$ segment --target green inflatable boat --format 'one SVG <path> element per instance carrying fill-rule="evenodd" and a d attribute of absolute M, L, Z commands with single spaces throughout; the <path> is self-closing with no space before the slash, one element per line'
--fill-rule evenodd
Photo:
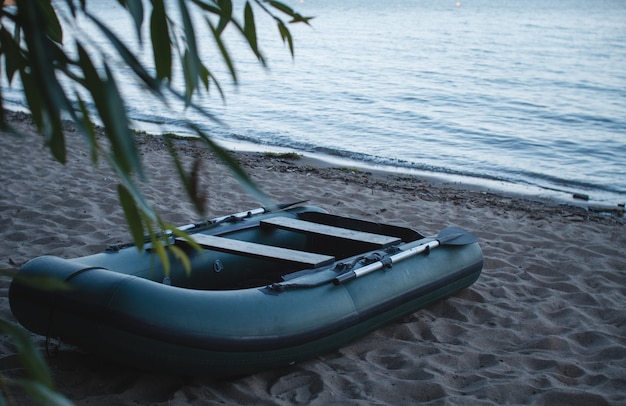
<path fill-rule="evenodd" d="M 258 209 L 183 227 L 203 249 L 193 248 L 187 241 L 172 237 L 169 242 L 186 251 L 191 264 L 190 273 L 172 254 L 170 272 L 166 274 L 157 255 L 148 244 L 141 251 L 130 244 L 112 246 L 102 253 L 74 259 L 47 256 L 35 258 L 24 265 L 10 286 L 10 303 L 13 314 L 24 327 L 35 333 L 75 345 L 106 358 L 141 369 L 188 375 L 206 374 L 224 376 L 242 375 L 265 369 L 288 365 L 339 348 L 354 339 L 471 285 L 480 275 L 484 258 L 475 236 L 461 229 L 450 226 L 434 237 L 425 237 L 410 229 L 332 215 L 317 207 L 297 206 L 272 210 Z M 71 289 L 48 291 L 37 288 L 29 277 L 52 276 L 64 280 Z"/>

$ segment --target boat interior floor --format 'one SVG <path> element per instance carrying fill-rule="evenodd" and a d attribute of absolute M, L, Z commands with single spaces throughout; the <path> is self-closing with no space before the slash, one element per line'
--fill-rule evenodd
<path fill-rule="evenodd" d="M 238 288 L 264 285 L 284 280 L 286 275 L 305 269 L 315 269 L 331 265 L 335 262 L 377 250 L 384 250 L 402 243 L 422 238 L 420 234 L 407 228 L 386 225 L 336 216 L 323 213 L 304 213 L 299 219 L 279 216 L 262 219 L 256 229 L 261 235 L 268 236 L 282 235 L 282 238 L 267 238 L 245 239 L 249 235 L 242 231 L 218 235 L 194 234 L 190 235 L 198 245 L 205 249 L 258 260 L 257 272 L 248 272 L 233 284 L 229 283 L 221 288 Z M 177 243 L 186 244 L 185 239 L 178 237 Z"/>

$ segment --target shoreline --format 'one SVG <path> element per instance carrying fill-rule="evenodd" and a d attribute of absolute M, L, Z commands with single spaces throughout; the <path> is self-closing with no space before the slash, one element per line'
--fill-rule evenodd
<path fill-rule="evenodd" d="M 492 179 L 475 176 L 431 171 L 413 168 L 406 166 L 397 166 L 371 163 L 350 158 L 293 149 L 286 147 L 258 144 L 248 141 L 217 138 L 215 142 L 234 155 L 258 154 L 262 155 L 273 154 L 277 155 L 290 154 L 298 154 L 301 162 L 321 168 L 333 167 L 338 168 L 351 168 L 364 172 L 376 174 L 383 176 L 412 177 L 421 179 L 435 187 L 457 188 L 461 190 L 476 191 L 517 199 L 541 202 L 551 205 L 562 205 L 583 208 L 593 212 L 624 217 L 626 210 L 626 200 L 619 200 L 610 202 L 594 199 L 593 194 L 563 190 L 528 184 L 515 183 L 507 180 Z M 153 133 L 155 125 L 146 127 L 153 130 L 144 130 L 139 123 L 139 129 L 134 129 L 139 143 L 143 137 L 159 138 L 163 135 Z M 7 110 L 7 114 L 30 114 L 21 106 L 11 106 L 11 110 Z M 175 135 L 182 140 L 194 141 L 194 135 Z"/>
<path fill-rule="evenodd" d="M 366 178 L 370 178 L 372 182 L 382 184 L 384 179 L 391 179 L 406 190 L 412 189 L 411 183 L 417 183 L 435 189 L 444 194 L 465 193 L 470 193 L 475 196 L 480 195 L 491 201 L 498 198 L 518 201 L 519 206 L 523 205 L 556 207 L 574 212 L 585 211 L 592 217 L 599 216 L 614 216 L 619 219 L 624 217 L 624 205 L 620 204 L 612 205 L 607 205 L 587 200 L 574 194 L 567 198 L 565 193 L 553 196 L 530 193 L 526 193 L 520 190 L 514 191 L 505 187 L 486 186 L 484 181 L 465 183 L 461 181 L 452 181 L 444 175 L 440 176 L 436 174 L 417 171 L 403 171 L 403 167 L 395 171 L 390 168 L 369 166 L 355 161 L 353 166 L 344 166 L 337 162 L 303 153 L 296 159 L 269 152 L 243 152 L 230 150 L 244 166 L 252 166 L 251 162 L 261 163 L 266 159 L 265 168 L 278 168 L 284 171 L 294 171 L 305 172 L 311 170 L 324 173 L 328 178 L 339 178 L 343 175 L 354 176 L 353 181 L 368 184 Z"/>
<path fill-rule="evenodd" d="M 430 171 L 412 168 L 407 166 L 397 166 L 377 164 L 344 157 L 338 157 L 321 153 L 313 153 L 284 147 L 270 146 L 241 141 L 217 140 L 218 143 L 234 154 L 266 154 L 285 155 L 296 154 L 312 165 L 321 167 L 353 168 L 360 172 L 366 172 L 378 174 L 382 176 L 409 176 L 419 178 L 435 186 L 443 186 L 473 191 L 480 191 L 515 198 L 540 201 L 550 204 L 560 204 L 586 208 L 596 211 L 605 211 L 619 215 L 624 213 L 624 202 L 610 203 L 594 199 L 592 195 L 532 185 L 525 185 L 503 180 L 483 178 L 475 176 Z M 157 137 L 160 135 L 148 134 Z"/>
<path fill-rule="evenodd" d="M 427 236 L 453 224 L 477 235 L 484 254 L 484 269 L 478 281 L 466 290 L 386 326 L 338 350 L 295 365 L 228 380 L 200 376 L 186 377 L 142 371 L 109 362 L 62 342 L 56 357 L 46 357 L 57 389 L 77 405 L 262 404 L 271 405 L 353 403 L 389 405 L 428 402 L 435 404 L 537 404 L 608 405 L 625 403 L 626 338 L 622 327 L 626 324 L 626 269 L 624 219 L 613 214 L 549 202 L 536 201 L 432 181 L 421 177 L 388 174 L 323 165 L 305 158 L 294 161 L 261 153 L 235 153 L 236 158 L 274 202 L 306 200 L 335 214 L 412 228 Z M 49 254 L 71 259 L 103 251 L 107 245 L 131 241 L 117 195 L 117 181 L 103 160 L 93 169 L 88 149 L 70 125 L 66 127 L 70 147 L 66 166 L 53 161 L 26 114 L 8 114 L 9 121 L 26 135 L 19 139 L 0 133 L 0 269 L 17 268 L 33 257 Z M 200 185 L 207 197 L 207 214 L 201 218 L 185 199 L 163 143 L 156 137 L 138 137 L 139 148 L 150 182 L 141 186 L 148 200 L 158 209 L 166 222 L 181 225 L 255 208 L 260 205 L 245 193 L 215 156 L 195 142 L 181 138 L 174 143 L 188 169 L 196 158 L 201 160 Z M 8 380 L 23 376 L 15 345 L 5 336 L 0 336 L 0 374 Z M 9 276 L 0 276 L 0 318 L 14 321 L 8 301 Z M 45 353 L 46 337 L 31 335 L 32 340 Z M 30 404 L 22 392 L 11 393 L 17 404 Z"/>

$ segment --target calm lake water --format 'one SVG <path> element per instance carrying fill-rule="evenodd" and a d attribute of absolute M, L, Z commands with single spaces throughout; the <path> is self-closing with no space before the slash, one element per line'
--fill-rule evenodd
<path fill-rule="evenodd" d="M 228 126 L 220 126 L 190 112 L 156 105 L 132 82 L 123 86 L 130 103 L 130 114 L 139 128 L 165 132 L 188 132 L 179 122 L 182 117 L 200 121 L 205 129 L 220 139 L 251 142 L 260 150 L 282 147 L 375 165 L 447 175 L 458 175 L 467 180 L 489 180 L 505 189 L 524 189 L 546 195 L 558 192 L 569 198 L 574 192 L 589 195 L 592 201 L 613 205 L 626 202 L 626 2 L 622 0 L 531 0 L 521 1 L 475 0 L 455 1 L 443 0 L 302 0 L 285 2 L 303 14 L 316 16 L 311 27 L 293 26 L 297 54 L 293 61 L 274 28 L 264 31 L 261 44 L 270 66 L 264 71 L 234 40 L 230 50 L 238 56 L 239 87 L 232 86 L 222 66 L 213 64 L 213 70 L 224 79 L 225 105 L 216 92 L 197 101 L 220 117 Z M 116 1 L 88 1 L 94 12 L 130 39 L 133 35 Z M 18 97 L 6 92 L 4 96 L 19 104 Z"/>

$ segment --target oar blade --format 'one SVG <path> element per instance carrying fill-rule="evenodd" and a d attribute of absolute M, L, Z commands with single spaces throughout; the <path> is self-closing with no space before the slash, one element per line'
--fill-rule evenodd
<path fill-rule="evenodd" d="M 474 243 L 478 241 L 477 237 L 471 233 L 458 227 L 451 226 L 444 229 L 437 235 L 436 239 L 442 245 L 466 245 Z"/>
<path fill-rule="evenodd" d="M 304 199 L 306 200 L 302 200 L 286 203 L 281 203 L 275 204 L 266 208 L 266 211 L 269 212 L 279 211 L 286 210 L 309 201 L 309 199 Z"/>

